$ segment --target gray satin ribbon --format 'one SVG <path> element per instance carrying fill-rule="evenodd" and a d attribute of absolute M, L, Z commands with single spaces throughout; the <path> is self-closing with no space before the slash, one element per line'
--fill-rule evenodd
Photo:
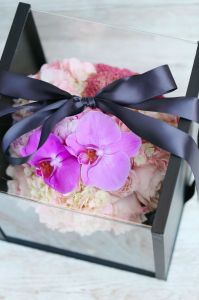
<path fill-rule="evenodd" d="M 29 156 L 18 158 L 9 156 L 9 148 L 12 142 L 24 134 L 40 126 L 41 126 L 41 136 L 37 150 L 44 144 L 55 125 L 65 117 L 75 115 L 81 112 L 87 107 L 97 108 L 106 113 L 110 113 L 116 116 L 130 129 L 135 133 L 155 145 L 187 161 L 191 168 L 195 178 L 197 190 L 199 191 L 199 151 L 197 145 L 191 136 L 184 132 L 162 121 L 133 110 L 132 109 L 167 113 L 199 123 L 199 102 L 197 98 L 191 97 L 184 97 L 162 98 L 161 95 L 174 91 L 177 87 L 169 68 L 168 65 L 163 65 L 140 75 L 136 75 L 119 79 L 110 84 L 97 93 L 95 97 L 83 98 L 70 94 L 48 83 L 21 75 L 5 71 L 0 71 L 0 94 L 14 98 L 21 98 L 35 101 L 22 106 L 9 107 L 0 111 L 0 117 L 10 114 L 22 109 L 33 112 L 30 116 L 24 118 L 11 126 L 5 134 L 2 140 L 2 149 L 9 162 L 14 165 L 22 164 L 28 161 L 34 153 Z"/>

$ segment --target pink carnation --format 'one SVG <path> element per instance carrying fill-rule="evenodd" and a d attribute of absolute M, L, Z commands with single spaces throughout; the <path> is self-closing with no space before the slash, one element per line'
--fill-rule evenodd
<path fill-rule="evenodd" d="M 83 96 L 87 96 L 88 97 L 93 96 L 100 90 L 115 80 L 125 77 L 137 74 L 127 69 L 120 69 L 116 67 L 112 67 L 104 64 L 96 64 L 95 67 L 97 72 L 89 77 L 86 81 L 85 86 L 85 88 L 83 92 Z"/>

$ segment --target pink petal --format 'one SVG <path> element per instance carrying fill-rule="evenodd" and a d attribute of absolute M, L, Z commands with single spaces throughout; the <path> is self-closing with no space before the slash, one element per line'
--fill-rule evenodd
<path fill-rule="evenodd" d="M 122 135 L 120 140 L 110 145 L 106 148 L 106 153 L 109 154 L 119 151 L 125 152 L 129 157 L 132 157 L 136 155 L 142 143 L 142 142 L 141 138 L 132 132 L 122 132 Z"/>
<path fill-rule="evenodd" d="M 68 150 L 71 154 L 76 156 L 82 151 L 86 148 L 85 147 L 81 145 L 77 142 L 76 135 L 77 134 L 73 133 L 71 134 L 66 138 L 65 142 Z"/>
<path fill-rule="evenodd" d="M 58 153 L 66 151 L 65 147 L 64 146 L 61 142 L 58 137 L 51 133 L 48 138 L 44 145 L 37 151 L 33 157 L 29 162 L 31 164 L 37 166 L 38 162 L 44 159 L 49 159 L 52 157 L 56 156 Z M 27 144 L 22 150 L 21 152 L 22 156 L 25 156 L 30 154 L 37 150 L 36 149 L 38 145 L 41 132 L 39 131 L 35 131 L 30 137 Z"/>
<path fill-rule="evenodd" d="M 21 149 L 21 153 L 19 153 L 23 156 L 25 156 L 29 155 L 35 151 L 38 145 L 39 141 L 39 140 L 41 133 L 39 130 L 37 130 L 35 131 L 31 134 L 29 138 L 26 146 Z"/>
<path fill-rule="evenodd" d="M 97 111 L 90 111 L 84 115 L 79 121 L 79 123 L 76 130 L 76 135 L 78 143 L 82 145 L 105 146 L 117 141 L 121 138 L 121 133 L 118 126 L 112 119 L 112 118 L 105 114 L 101 112 Z"/>
<path fill-rule="evenodd" d="M 59 192 L 63 194 L 68 193 L 74 190 L 76 187 L 79 181 L 80 177 L 80 167 L 77 161 L 77 159 L 71 156 L 72 157 L 68 158 L 63 162 L 61 167 L 57 168 L 51 177 L 47 179 L 45 179 L 45 182 L 54 189 Z"/>
<path fill-rule="evenodd" d="M 122 187 L 125 183 L 129 173 L 130 169 L 130 161 L 127 155 L 121 152 L 118 152 L 111 155 L 104 155 L 101 159 L 96 165 L 92 166 L 86 165 L 82 165 L 82 171 L 81 173 L 82 179 L 85 185 L 90 185 L 102 189 L 106 191 L 113 191 L 118 189 Z"/>

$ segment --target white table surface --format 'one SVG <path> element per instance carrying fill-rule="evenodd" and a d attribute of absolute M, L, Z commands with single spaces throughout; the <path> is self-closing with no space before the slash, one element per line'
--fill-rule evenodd
<path fill-rule="evenodd" d="M 186 204 L 183 216 L 168 279 L 166 282 L 123 271 L 113 269 L 31 249 L 0 241 L 0 300 L 9 299 L 13 300 L 50 299 L 88 300 L 92 299 L 98 300 L 109 299 L 128 300 L 151 299 L 195 300 L 199 299 L 199 207 L 196 197 Z M 170 1 L 156 0 L 151 1 L 143 0 L 138 1 L 122 0 L 97 1 L 81 0 L 69 1 L 63 0 L 49 1 L 31 0 L 34 9 L 86 17 L 104 21 L 105 19 L 114 24 L 118 23 L 122 25 L 136 24 L 138 28 L 177 36 L 188 39 L 197 40 L 199 36 L 199 0 Z M 17 1 L 13 0 L 0 0 L 0 52 L 1 52 L 12 20 Z M 117 15 L 123 10 L 125 5 L 130 6 L 127 16 L 120 19 Z M 114 9 L 115 13 L 108 20 L 109 9 Z M 95 4 L 98 8 L 94 9 Z"/>

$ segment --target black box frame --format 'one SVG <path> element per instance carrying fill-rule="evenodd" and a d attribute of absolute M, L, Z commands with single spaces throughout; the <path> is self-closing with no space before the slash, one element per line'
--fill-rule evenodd
<path fill-rule="evenodd" d="M 168 168 L 162 188 L 158 206 L 153 223 L 151 231 L 153 243 L 154 258 L 155 266 L 155 273 L 106 260 L 53 247 L 45 245 L 18 239 L 15 237 L 8 236 L 0 228 L 0 239 L 10 242 L 19 244 L 39 249 L 93 262 L 150 276 L 162 279 L 166 279 L 170 263 L 184 205 L 185 201 L 192 196 L 194 191 L 193 186 L 190 190 L 185 172 L 187 165 L 178 157 L 171 155 Z M 19 3 L 11 28 L 0 62 L 0 69 L 9 70 L 25 74 L 35 73 L 46 61 L 35 23 L 32 14 L 30 5 L 25 3 Z M 186 95 L 189 96 L 197 97 L 199 92 L 199 85 L 198 81 L 199 75 L 199 46 L 196 53 Z M 190 132 L 192 123 L 191 122 L 181 118 L 178 127 L 186 132 Z M 23 63 L 19 66 L 13 63 L 13 59 L 16 54 L 25 58 Z M 4 130 L 12 120 L 6 117 L 1 123 Z M 22 32 L 24 32 L 22 47 L 18 47 Z M 179 192 L 181 195 L 179 198 Z"/>

